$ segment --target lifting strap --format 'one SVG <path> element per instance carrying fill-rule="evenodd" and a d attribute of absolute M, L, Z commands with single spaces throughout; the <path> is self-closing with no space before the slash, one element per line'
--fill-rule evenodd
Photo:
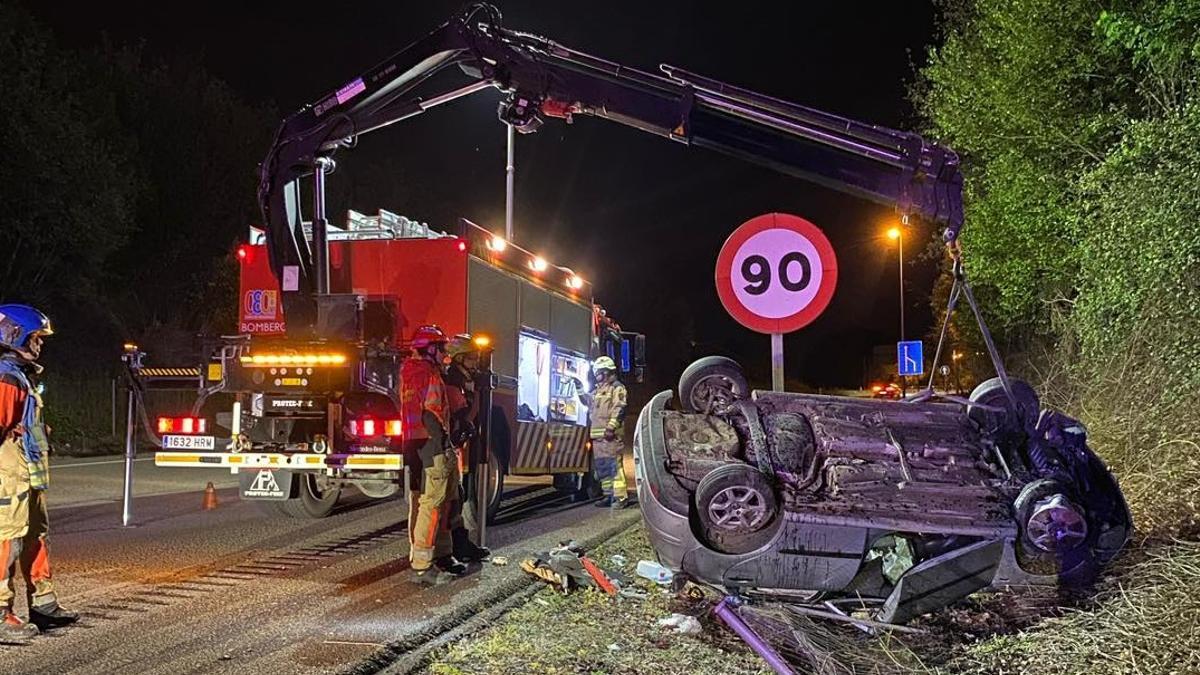
<path fill-rule="evenodd" d="M 1005 367 L 966 277 L 961 246 L 958 240 L 953 240 L 946 246 L 953 261 L 952 268 L 953 282 L 927 386 L 922 392 L 907 400 L 911 402 L 926 401 L 934 396 L 933 387 L 938 365 L 943 352 L 951 319 L 960 297 L 965 296 L 974 316 L 984 341 L 991 361 L 1010 404 L 1009 413 L 1018 416 L 1019 406 Z M 972 403 L 957 396 L 944 396 L 943 398 L 964 404 Z"/>

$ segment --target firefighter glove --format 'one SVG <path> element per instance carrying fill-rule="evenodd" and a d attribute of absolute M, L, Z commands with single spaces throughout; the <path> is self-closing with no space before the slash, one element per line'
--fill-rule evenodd
<path fill-rule="evenodd" d="M 463 422 L 454 426 L 457 426 L 451 435 L 451 443 L 455 446 L 461 446 L 469 441 L 476 436 L 476 430 L 473 424 L 469 422 Z"/>

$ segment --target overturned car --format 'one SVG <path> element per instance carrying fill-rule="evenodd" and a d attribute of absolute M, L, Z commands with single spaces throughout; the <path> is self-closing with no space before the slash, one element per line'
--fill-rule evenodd
<path fill-rule="evenodd" d="M 877 620 L 900 623 L 988 587 L 1088 583 L 1125 545 L 1131 530 L 1130 514 L 1114 477 L 1088 447 L 1082 424 L 1060 413 L 1041 409 L 1034 389 L 1019 380 L 984 382 L 965 400 L 904 402 L 750 390 L 736 361 L 709 356 L 690 365 L 678 385 L 683 410 L 671 410 L 672 391 L 657 394 L 640 413 L 634 440 L 638 495 L 651 541 L 662 563 L 684 576 L 737 591 L 825 600 L 849 597 L 874 606 Z"/>

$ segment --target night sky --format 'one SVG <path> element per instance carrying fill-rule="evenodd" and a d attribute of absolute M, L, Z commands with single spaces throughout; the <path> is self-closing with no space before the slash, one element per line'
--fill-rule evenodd
<path fill-rule="evenodd" d="M 897 218 L 891 210 L 704 150 L 690 148 L 599 119 L 578 118 L 572 126 L 550 119 L 536 135 L 518 137 L 516 223 L 518 243 L 578 272 L 595 283 L 596 297 L 628 329 L 648 333 L 652 361 L 695 341 L 695 354 L 724 353 L 740 358 L 752 371 L 767 372 L 769 338 L 744 330 L 723 312 L 713 286 L 713 265 L 722 242 L 738 224 L 760 213 L 779 211 L 800 214 L 826 231 L 840 260 L 840 283 L 823 317 L 786 340 L 788 376 L 819 386 L 858 385 L 871 347 L 898 339 L 897 251 L 881 234 Z M 540 34 L 587 53 L 652 72 L 663 62 L 737 85 L 860 120 L 911 130 L 918 125 L 905 93 L 934 36 L 932 4 L 915 0 L 896 3 L 852 2 L 721 3 L 633 2 L 578 3 L 500 2 L 506 26 Z M 248 101 L 273 105 L 282 116 L 346 83 L 384 57 L 434 28 L 462 5 L 458 2 L 274 3 L 54 3 L 26 1 L 26 5 L 66 46 L 84 48 L 99 45 L 103 34 L 120 45 L 141 42 L 150 54 L 169 60 L 196 59 Z M 369 212 L 383 208 L 438 225 L 462 216 L 503 232 L 505 131 L 495 114 L 499 93 L 490 90 L 361 139 L 358 149 L 338 154 L 339 169 L 330 182 L 339 200 L 331 206 Z M 906 265 L 908 337 L 927 332 L 932 264 Z M 934 226 L 917 222 L 906 243 L 906 257 L 922 249 Z"/>

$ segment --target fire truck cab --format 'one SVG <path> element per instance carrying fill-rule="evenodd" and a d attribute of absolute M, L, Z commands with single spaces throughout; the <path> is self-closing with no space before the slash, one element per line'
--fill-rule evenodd
<path fill-rule="evenodd" d="M 558 489 L 583 494 L 590 490 L 587 393 L 592 387 L 590 361 L 603 354 L 613 356 L 627 380 L 639 380 L 644 366 L 644 337 L 620 329 L 592 299 L 592 285 L 569 268 L 558 266 L 464 219 L 449 232 L 382 210 L 372 217 L 350 210 L 343 227 L 328 226 L 330 290 L 307 315 L 303 308 L 286 317 L 281 293 L 294 289 L 294 271 L 285 266 L 278 278 L 271 268 L 262 230 L 251 228 L 250 240 L 236 250 L 240 265 L 239 336 L 225 340 L 212 352 L 207 372 L 215 379 L 201 397 L 221 392 L 233 395 L 232 409 L 216 416 L 216 436 L 179 433 L 169 421 L 160 427 L 164 444 L 155 461 L 162 466 L 228 467 L 241 475 L 242 496 L 294 517 L 323 517 L 333 509 L 345 484 L 351 483 L 369 497 L 385 498 L 397 492 L 402 484 L 404 463 L 400 450 L 399 367 L 414 329 L 435 323 L 449 335 L 471 333 L 484 356 L 479 385 L 490 393 L 491 409 L 478 412 L 477 429 L 491 429 L 470 446 L 471 453 L 487 453 L 489 515 L 498 509 L 505 475 L 552 475 Z M 308 332 L 288 323 L 312 325 Z"/>

